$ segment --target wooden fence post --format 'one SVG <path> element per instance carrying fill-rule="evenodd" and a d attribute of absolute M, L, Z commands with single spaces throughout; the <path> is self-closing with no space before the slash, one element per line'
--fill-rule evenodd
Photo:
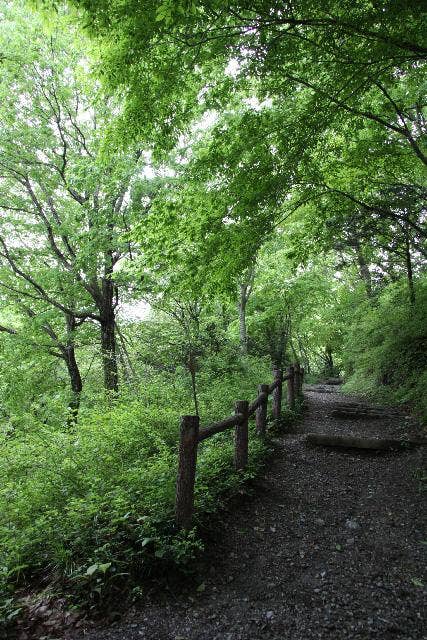
<path fill-rule="evenodd" d="M 280 423 L 281 413 L 282 385 L 282 369 L 273 369 L 274 382 L 277 382 L 277 385 L 273 391 L 272 400 L 272 410 L 273 418 L 276 423 Z"/>
<path fill-rule="evenodd" d="M 304 380 L 305 371 L 304 367 L 301 367 L 300 373 L 301 373 L 300 377 L 300 381 L 301 387 L 300 391 L 302 394 L 302 387 Z"/>
<path fill-rule="evenodd" d="M 297 396 L 299 396 L 301 391 L 301 375 L 299 362 L 294 364 L 295 380 L 295 392 Z"/>
<path fill-rule="evenodd" d="M 288 367 L 287 372 L 288 376 L 287 381 L 287 398 L 288 406 L 292 409 L 294 409 L 295 403 L 295 386 L 294 382 L 295 375 L 294 368 L 292 365 Z"/>
<path fill-rule="evenodd" d="M 243 414 L 243 419 L 239 424 L 235 426 L 235 442 L 234 465 L 236 470 L 244 469 L 247 465 L 248 459 L 248 414 L 249 402 L 241 400 L 236 402 L 235 407 L 235 414 Z"/>
<path fill-rule="evenodd" d="M 266 432 L 267 414 L 267 409 L 269 389 L 269 384 L 260 384 L 258 388 L 258 394 L 266 393 L 266 397 L 261 403 L 256 410 L 256 426 L 257 432 L 260 436 L 264 436 Z"/>
<path fill-rule="evenodd" d="M 194 491 L 199 429 L 199 416 L 186 415 L 181 417 L 180 432 L 179 460 L 176 490 L 175 515 L 178 527 L 184 529 L 190 529 L 194 505 Z"/>

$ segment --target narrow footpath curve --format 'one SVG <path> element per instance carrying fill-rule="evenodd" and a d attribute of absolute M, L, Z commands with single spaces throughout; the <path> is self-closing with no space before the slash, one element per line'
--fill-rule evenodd
<path fill-rule="evenodd" d="M 376 419 L 354 420 L 330 417 L 331 410 L 351 399 L 331 387 L 310 387 L 305 392 L 308 409 L 297 433 L 285 435 L 279 442 L 280 451 L 263 478 L 256 482 L 255 496 L 242 498 L 242 504 L 225 516 L 219 540 L 214 549 L 204 586 L 197 591 L 168 595 L 164 602 L 155 602 L 109 629 L 94 629 L 82 636 L 72 635 L 73 640 L 84 637 L 88 640 L 249 640 L 374 639 L 422 640 L 427 638 L 425 619 L 426 588 L 425 557 L 427 536 L 425 497 L 413 472 L 422 468 L 426 447 L 418 447 L 397 452 L 365 452 L 306 446 L 303 433 L 312 432 L 399 436 L 412 425 L 404 414 L 392 414 Z"/>

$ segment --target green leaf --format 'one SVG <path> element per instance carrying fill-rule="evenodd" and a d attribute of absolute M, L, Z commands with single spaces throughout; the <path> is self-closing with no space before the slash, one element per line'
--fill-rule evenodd
<path fill-rule="evenodd" d="M 110 568 L 112 563 L 110 562 L 106 563 L 100 564 L 99 563 L 98 568 L 101 572 L 105 574 L 108 569 Z"/>
<path fill-rule="evenodd" d="M 141 547 L 144 547 L 152 541 L 152 538 L 147 537 L 143 539 L 141 543 Z"/>
<path fill-rule="evenodd" d="M 424 584 L 422 580 L 418 578 L 411 578 L 411 582 L 416 586 L 420 587 L 424 587 Z"/>
<path fill-rule="evenodd" d="M 98 564 L 94 564 L 90 566 L 89 566 L 87 570 L 86 571 L 86 575 L 92 576 L 97 570 L 98 570 L 99 566 Z"/>

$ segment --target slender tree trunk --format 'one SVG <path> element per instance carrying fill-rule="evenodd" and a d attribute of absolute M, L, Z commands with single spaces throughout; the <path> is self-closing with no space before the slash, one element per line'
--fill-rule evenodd
<path fill-rule="evenodd" d="M 67 421 L 68 426 L 71 426 L 77 422 L 78 414 L 80 405 L 80 401 L 83 384 L 79 368 L 76 360 L 74 347 L 67 347 L 65 360 L 70 380 L 72 395 L 69 404 L 69 415 Z"/>
<path fill-rule="evenodd" d="M 126 341 L 124 336 L 120 329 L 116 323 L 116 333 L 119 339 L 118 343 L 119 353 L 126 378 L 129 381 L 135 378 L 135 371 L 126 345 Z"/>
<path fill-rule="evenodd" d="M 328 345 L 325 349 L 326 374 L 330 376 L 333 375 L 334 362 L 333 361 L 332 350 L 330 346 Z"/>
<path fill-rule="evenodd" d="M 68 314 L 66 315 L 67 337 L 67 343 L 64 349 L 62 350 L 67 369 L 69 375 L 71 390 L 71 398 L 69 404 L 69 413 L 67 421 L 68 426 L 73 426 L 77 421 L 80 405 L 80 401 L 83 384 L 78 364 L 76 359 L 75 348 L 74 334 L 76 327 L 76 318 L 72 315 Z"/>
<path fill-rule="evenodd" d="M 105 261 L 104 276 L 102 280 L 102 298 L 100 307 L 101 343 L 101 351 L 104 376 L 104 386 L 107 391 L 118 392 L 118 373 L 117 354 L 116 331 L 115 305 L 114 300 L 117 293 L 113 279 L 113 255 L 111 250 L 108 250 L 105 255 Z"/>
<path fill-rule="evenodd" d="M 104 386 L 107 391 L 118 392 L 118 372 L 116 346 L 115 323 L 115 318 L 114 311 L 106 316 L 104 316 L 101 321 L 101 348 L 104 377 Z"/>

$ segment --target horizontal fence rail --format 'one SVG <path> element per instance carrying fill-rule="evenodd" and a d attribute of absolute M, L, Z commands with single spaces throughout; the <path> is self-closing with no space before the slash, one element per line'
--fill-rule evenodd
<path fill-rule="evenodd" d="M 234 427 L 234 465 L 236 470 L 243 470 L 248 463 L 249 418 L 255 414 L 256 433 L 260 438 L 266 435 L 268 397 L 272 394 L 272 419 L 278 425 L 281 418 L 282 394 L 283 381 L 286 381 L 287 391 L 287 403 L 290 408 L 294 409 L 296 397 L 301 394 L 304 375 L 304 370 L 298 363 L 289 367 L 285 375 L 280 369 L 273 369 L 273 382 L 269 384 L 259 384 L 257 398 L 251 403 L 245 400 L 240 400 L 235 403 L 235 414 L 201 429 L 199 416 L 189 415 L 181 416 L 178 470 L 176 488 L 175 515 L 177 527 L 188 530 L 191 526 L 194 507 L 194 492 L 196 472 L 198 444 L 210 437 Z"/>

